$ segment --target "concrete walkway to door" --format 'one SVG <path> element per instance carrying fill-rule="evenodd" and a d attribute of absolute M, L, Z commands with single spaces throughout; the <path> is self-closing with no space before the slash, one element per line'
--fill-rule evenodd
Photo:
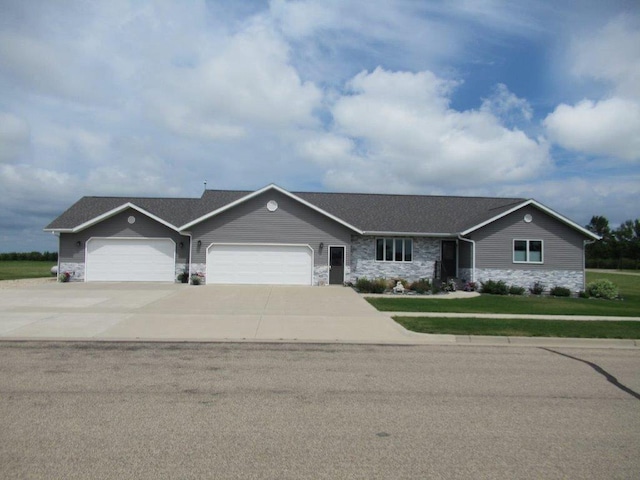
<path fill-rule="evenodd" d="M 450 335 L 420 335 L 407 332 L 387 315 L 376 310 L 350 288 L 338 287 L 269 286 L 192 286 L 176 284 L 132 283 L 50 283 L 0 288 L 0 339 L 137 340 L 182 341 L 282 341 L 404 344 L 455 343 L 455 337 Z"/>

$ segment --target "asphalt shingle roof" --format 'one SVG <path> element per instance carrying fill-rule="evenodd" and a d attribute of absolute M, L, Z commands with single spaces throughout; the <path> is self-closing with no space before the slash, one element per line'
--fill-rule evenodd
<path fill-rule="evenodd" d="M 410 195 L 306 192 L 292 192 L 292 194 L 361 230 L 372 232 L 439 233 L 458 233 L 492 218 L 526 201 L 522 198 L 467 197 Z M 50 230 L 74 228 L 124 204 L 129 202 L 178 227 L 186 224 L 255 192 L 231 190 L 206 190 L 200 198 L 99 197 L 84 197 L 44 228 Z"/>

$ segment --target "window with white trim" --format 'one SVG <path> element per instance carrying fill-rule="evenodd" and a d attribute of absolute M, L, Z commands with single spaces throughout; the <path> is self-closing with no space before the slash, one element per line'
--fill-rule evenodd
<path fill-rule="evenodd" d="M 412 262 L 413 252 L 413 243 L 411 238 L 403 238 L 388 237 L 384 238 L 376 238 L 376 261 L 395 262 Z"/>
<path fill-rule="evenodd" d="M 513 263 L 543 263 L 543 244 L 542 240 L 518 240 L 513 240 Z"/>

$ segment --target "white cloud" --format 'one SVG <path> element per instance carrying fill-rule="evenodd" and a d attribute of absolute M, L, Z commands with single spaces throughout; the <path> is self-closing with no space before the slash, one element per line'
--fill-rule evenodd
<path fill-rule="evenodd" d="M 626 160 L 640 160 L 640 28 L 627 17 L 621 16 L 610 21 L 599 31 L 581 37 L 575 40 L 572 49 L 574 60 L 572 71 L 577 76 L 606 83 L 607 93 L 602 99 L 596 100 L 586 98 L 574 105 L 561 104 L 544 119 L 543 123 L 550 138 L 564 148 L 592 155 L 608 156 Z"/>
<path fill-rule="evenodd" d="M 610 99 L 597 102 L 585 99 L 574 106 L 560 104 L 543 122 L 552 140 L 566 148 L 598 155 L 608 155 L 627 160 L 640 160 L 640 103 L 615 97 Z"/>
<path fill-rule="evenodd" d="M 485 110 L 458 111 L 450 108 L 450 95 L 457 83 L 441 79 L 430 72 L 389 72 L 379 68 L 371 73 L 361 72 L 348 83 L 349 93 L 337 99 L 332 109 L 334 121 L 333 136 L 306 143 L 307 157 L 328 168 L 327 181 L 330 188 L 373 191 L 410 191 L 423 190 L 428 186 L 452 186 L 472 183 L 479 185 L 520 181 L 533 177 L 551 165 L 545 141 L 531 139 L 520 130 L 506 128 L 495 115 Z M 315 147 L 321 153 L 308 154 Z M 333 155 L 325 155 L 323 151 L 331 151 Z"/>
<path fill-rule="evenodd" d="M 483 99 L 480 110 L 491 114 L 499 118 L 508 125 L 516 125 L 524 121 L 528 122 L 532 119 L 533 113 L 532 107 L 526 99 L 517 97 L 514 93 L 510 92 L 505 84 L 500 83 L 496 85 L 493 93 L 490 97 Z"/>
<path fill-rule="evenodd" d="M 322 92 L 312 82 L 303 82 L 296 71 L 289 63 L 288 46 L 273 31 L 259 22 L 255 22 L 229 39 L 217 49 L 211 52 L 192 68 L 176 68 L 163 72 L 165 76 L 148 97 L 149 105 L 153 116 L 158 118 L 177 133 L 210 139 L 239 138 L 247 135 L 247 129 L 252 127 L 275 130 L 286 128 L 311 126 L 315 123 L 314 110 L 320 106 Z M 165 95 L 168 90 L 173 95 Z"/>
<path fill-rule="evenodd" d="M 640 27 L 637 20 L 627 16 L 619 16 L 606 24 L 603 28 L 596 32 L 592 32 L 574 41 L 571 51 L 574 58 L 572 70 L 575 75 L 582 77 L 588 77 L 608 82 L 612 87 L 616 95 L 631 98 L 640 99 Z"/>

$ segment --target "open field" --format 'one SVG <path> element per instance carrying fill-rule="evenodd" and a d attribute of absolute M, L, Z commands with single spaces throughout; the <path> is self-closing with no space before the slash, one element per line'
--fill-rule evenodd
<path fill-rule="evenodd" d="M 0 261 L 0 280 L 10 280 L 30 278 L 51 277 L 50 269 L 55 265 L 55 262 L 41 261 Z"/>
<path fill-rule="evenodd" d="M 574 298 L 559 298 L 544 296 L 512 296 L 484 295 L 473 298 L 451 300 L 447 299 L 429 298 L 422 299 L 397 297 L 383 298 L 371 298 L 367 299 L 373 306 L 382 311 L 410 312 L 477 313 L 567 315 L 622 316 L 640 316 L 640 276 L 612 273 L 603 273 L 591 271 L 586 273 L 588 282 L 601 278 L 609 279 L 618 286 L 622 300 L 611 301 L 607 300 Z"/>

